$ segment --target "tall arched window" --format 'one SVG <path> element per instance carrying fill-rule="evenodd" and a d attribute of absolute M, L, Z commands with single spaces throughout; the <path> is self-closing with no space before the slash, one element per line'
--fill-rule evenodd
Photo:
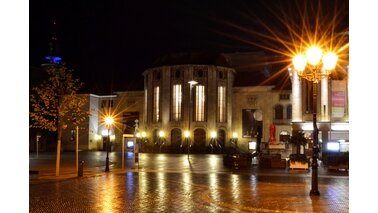
<path fill-rule="evenodd" d="M 181 120 L 181 116 L 182 98 L 182 91 L 181 84 L 174 84 L 173 86 L 172 93 L 173 91 L 172 98 L 172 108 L 171 113 L 172 111 L 172 116 L 171 116 L 173 121 L 179 121 Z"/>
<path fill-rule="evenodd" d="M 205 86 L 203 85 L 196 85 L 195 90 L 195 121 L 205 121 Z"/>
<path fill-rule="evenodd" d="M 160 88 L 161 87 L 158 86 L 154 87 L 154 94 L 153 111 L 153 121 L 155 122 L 159 122 L 160 120 Z"/>
<path fill-rule="evenodd" d="M 278 120 L 282 120 L 283 118 L 283 106 L 281 105 L 276 105 L 275 108 L 275 119 Z"/>

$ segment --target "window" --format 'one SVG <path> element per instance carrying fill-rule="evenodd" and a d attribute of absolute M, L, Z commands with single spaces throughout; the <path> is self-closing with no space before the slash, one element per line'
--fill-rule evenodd
<path fill-rule="evenodd" d="M 227 73 L 224 71 L 219 71 L 218 74 L 218 78 L 221 79 L 227 79 Z"/>
<path fill-rule="evenodd" d="M 154 122 L 158 122 L 160 119 L 160 90 L 159 86 L 156 86 L 154 89 L 154 95 L 153 112 L 153 116 Z"/>
<path fill-rule="evenodd" d="M 182 89 L 181 84 L 176 84 L 174 85 L 173 86 L 172 104 L 172 117 L 174 121 L 180 121 L 181 119 L 181 114 L 182 96 Z"/>
<path fill-rule="evenodd" d="M 225 122 L 226 120 L 226 87 L 224 86 L 219 86 L 218 89 L 218 121 L 221 122 Z"/>
<path fill-rule="evenodd" d="M 287 106 L 287 110 L 286 108 L 287 112 L 287 119 L 292 119 L 292 105 Z"/>
<path fill-rule="evenodd" d="M 105 108 L 107 106 L 106 102 L 108 102 L 106 100 L 102 100 L 101 103 L 101 108 Z"/>
<path fill-rule="evenodd" d="M 205 121 L 205 86 L 201 85 L 197 85 L 196 87 L 195 102 L 196 106 L 195 107 L 195 120 L 198 121 Z"/>
<path fill-rule="evenodd" d="M 175 73 L 175 78 L 178 79 L 181 77 L 181 71 L 180 70 L 176 70 Z"/>
<path fill-rule="evenodd" d="M 276 120 L 280 120 L 283 119 L 283 107 L 282 105 L 279 105 L 275 106 L 275 118 Z"/>
<path fill-rule="evenodd" d="M 290 135 L 288 131 L 284 130 L 282 132 L 281 130 L 279 137 L 280 137 L 280 141 L 284 142 L 288 142 L 290 137 Z"/>
<path fill-rule="evenodd" d="M 290 94 L 280 94 L 279 96 L 279 100 L 290 100 Z"/>
<path fill-rule="evenodd" d="M 101 108 L 109 108 L 113 107 L 113 100 L 102 100 L 101 103 Z"/>

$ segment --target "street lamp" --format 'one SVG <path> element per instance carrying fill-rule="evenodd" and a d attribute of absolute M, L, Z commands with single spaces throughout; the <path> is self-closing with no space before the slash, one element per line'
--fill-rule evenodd
<path fill-rule="evenodd" d="M 238 135 L 237 132 L 233 132 L 232 137 L 232 143 L 234 144 L 235 152 L 237 148 Z"/>
<path fill-rule="evenodd" d="M 164 140 L 165 135 L 164 131 L 160 130 L 162 131 L 159 131 L 159 139 L 158 144 L 159 148 L 159 152 L 161 152 L 161 148 L 164 144 L 164 142 L 165 138 Z"/>
<path fill-rule="evenodd" d="M 190 90 L 189 103 L 190 101 L 189 111 L 188 128 L 188 140 L 189 138 L 189 137 L 191 129 L 192 110 L 193 106 L 192 95 L 192 89 L 194 85 L 198 84 L 198 82 L 194 80 L 192 80 L 188 82 L 190 86 Z M 190 148 L 189 143 L 189 139 L 188 142 L 188 160 L 189 158 L 189 146 Z"/>
<path fill-rule="evenodd" d="M 141 134 L 142 142 L 141 146 L 141 150 L 142 152 L 146 152 L 146 149 L 145 151 L 146 147 L 147 143 L 146 145 L 147 140 L 146 137 L 147 135 L 145 131 L 142 131 Z"/>
<path fill-rule="evenodd" d="M 109 172 L 109 153 L 110 137 L 110 128 L 114 121 L 114 119 L 112 117 L 108 116 L 106 117 L 105 118 L 105 124 L 107 125 L 108 129 L 108 138 L 106 148 L 107 149 L 106 156 L 106 165 L 105 172 Z"/>
<path fill-rule="evenodd" d="M 215 143 L 216 137 L 217 135 L 215 131 L 213 131 L 210 133 L 211 139 L 211 144 L 210 142 L 211 149 L 212 154 L 213 152 L 214 146 L 217 144 Z"/>
<path fill-rule="evenodd" d="M 187 147 L 188 145 L 187 150 L 187 154 L 189 160 L 189 148 L 190 144 L 189 146 L 189 140 L 190 132 L 189 131 L 185 131 L 184 134 L 185 139 L 187 143 Z"/>
<path fill-rule="evenodd" d="M 300 54 L 296 55 L 293 59 L 293 64 L 296 71 L 299 77 L 307 80 L 308 81 L 313 82 L 313 143 L 312 166 L 312 185 L 310 195 L 320 196 L 318 188 L 318 159 L 319 147 L 318 140 L 317 117 L 317 84 L 321 79 L 326 78 L 330 75 L 332 70 L 335 68 L 338 58 L 336 54 L 331 52 L 324 54 L 320 48 L 316 46 L 312 46 L 307 50 L 306 55 Z"/>

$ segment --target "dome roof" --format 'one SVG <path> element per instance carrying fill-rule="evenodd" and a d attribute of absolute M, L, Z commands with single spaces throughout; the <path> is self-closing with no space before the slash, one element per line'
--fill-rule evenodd
<path fill-rule="evenodd" d="M 223 54 L 215 53 L 177 53 L 173 54 L 170 54 L 164 55 L 158 58 L 153 62 L 151 67 L 167 66 L 174 65 L 194 64 L 199 65 L 212 65 L 226 67 L 231 67 L 227 59 Z"/>

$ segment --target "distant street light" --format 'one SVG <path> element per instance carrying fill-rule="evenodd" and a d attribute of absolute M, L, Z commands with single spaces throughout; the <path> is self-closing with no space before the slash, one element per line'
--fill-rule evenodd
<path fill-rule="evenodd" d="M 107 125 L 108 129 L 108 138 L 106 148 L 107 149 L 106 152 L 106 165 L 105 172 L 109 172 L 109 154 L 110 138 L 110 131 L 111 125 L 112 125 L 114 121 L 113 117 L 108 116 L 106 117 L 105 118 L 105 124 Z"/>
<path fill-rule="evenodd" d="M 211 152 L 213 153 L 214 146 L 216 145 L 216 137 L 217 135 L 215 131 L 213 131 L 210 133 L 211 139 L 210 145 L 211 147 Z"/>
<path fill-rule="evenodd" d="M 159 131 L 159 139 L 158 144 L 159 148 L 159 152 L 161 152 L 161 147 L 163 146 L 165 138 L 165 134 L 164 131 L 160 130 L 162 131 Z"/>
<path fill-rule="evenodd" d="M 146 137 L 147 135 L 145 131 L 142 131 L 141 133 L 141 137 L 142 141 L 141 148 L 142 152 L 146 152 L 146 150 L 145 150 L 147 147 L 147 139 Z"/>
<path fill-rule="evenodd" d="M 232 137 L 232 141 L 234 145 L 235 149 L 236 152 L 237 146 L 238 136 L 237 132 L 233 132 Z"/>
<path fill-rule="evenodd" d="M 318 159 L 319 147 L 318 140 L 317 117 L 317 84 L 321 79 L 326 78 L 331 74 L 331 70 L 335 68 L 337 61 L 338 56 L 334 53 L 330 52 L 323 55 L 323 51 L 317 46 L 312 46 L 307 50 L 306 55 L 302 54 L 296 55 L 293 59 L 293 64 L 296 71 L 299 77 L 307 80 L 313 83 L 313 142 L 312 167 L 312 185 L 310 195 L 320 196 L 318 188 Z"/>

